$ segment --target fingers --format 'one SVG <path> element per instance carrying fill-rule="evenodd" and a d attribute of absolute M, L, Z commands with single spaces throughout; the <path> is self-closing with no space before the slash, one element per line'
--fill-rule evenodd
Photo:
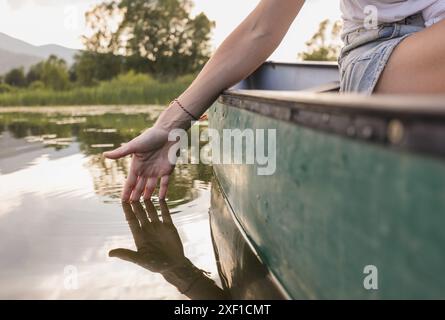
<path fill-rule="evenodd" d="M 122 202 L 122 208 L 123 208 L 126 219 L 129 222 L 137 222 L 137 220 L 134 213 L 132 208 L 130 204 L 131 203 L 126 202 Z"/>
<path fill-rule="evenodd" d="M 133 202 L 131 205 L 137 218 L 140 222 L 142 226 L 151 224 L 144 209 L 142 205 L 138 200 L 137 202 Z"/>
<path fill-rule="evenodd" d="M 122 195 L 122 201 L 139 201 L 141 196 L 143 195 L 144 200 L 149 200 L 154 192 L 156 188 L 157 183 L 158 179 L 155 177 L 145 178 L 141 177 L 137 177 L 134 173 L 131 172 L 126 181 Z M 166 198 L 169 180 L 169 176 L 163 176 L 160 180 L 159 198 L 163 200 Z"/>
<path fill-rule="evenodd" d="M 159 198 L 163 200 L 166 198 L 167 191 L 168 187 L 169 177 L 168 175 L 161 177 L 160 183 Z"/>
<path fill-rule="evenodd" d="M 145 188 L 147 179 L 143 177 L 139 177 L 135 187 L 132 192 L 131 195 L 130 200 L 131 202 L 138 201 L 139 201 Z"/>
<path fill-rule="evenodd" d="M 150 218 L 152 222 L 158 222 L 160 221 L 158 215 L 157 211 L 153 203 L 149 200 L 145 200 L 144 203 L 145 203 L 148 215 Z"/>
<path fill-rule="evenodd" d="M 126 202 L 123 202 L 122 205 L 128 223 L 136 246 L 138 249 L 142 247 L 144 243 L 144 237 L 143 232 L 141 227 L 142 223 L 138 218 L 132 207 L 130 203 Z"/>
<path fill-rule="evenodd" d="M 170 214 L 169 209 L 165 200 L 160 200 L 159 204 L 160 206 L 162 217 L 164 223 L 169 223 L 173 224 L 173 222 Z"/>
<path fill-rule="evenodd" d="M 137 177 L 135 173 L 131 170 L 127 178 L 122 194 L 122 200 L 125 201 L 129 201 L 131 195 L 133 190 L 136 185 L 137 181 Z"/>
<path fill-rule="evenodd" d="M 134 251 L 126 249 L 116 249 L 109 251 L 109 257 L 116 257 L 130 262 L 137 263 L 138 259 L 138 253 Z"/>
<path fill-rule="evenodd" d="M 150 177 L 152 178 L 148 178 L 147 183 L 145 187 L 144 196 L 143 195 L 144 200 L 149 200 L 151 197 L 156 187 L 157 181 L 158 179 L 155 177 Z"/>
<path fill-rule="evenodd" d="M 134 144 L 130 141 L 131 142 L 127 143 L 116 149 L 111 151 L 105 152 L 103 154 L 106 158 L 115 160 L 126 156 L 131 154 L 134 152 L 132 147 L 133 145 Z"/>

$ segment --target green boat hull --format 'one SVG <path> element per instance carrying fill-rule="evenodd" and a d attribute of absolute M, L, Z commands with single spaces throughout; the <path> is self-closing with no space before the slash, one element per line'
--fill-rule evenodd
<path fill-rule="evenodd" d="M 218 270 L 223 287 L 229 299 L 240 300 L 277 300 L 289 298 L 286 292 L 258 255 L 240 228 L 237 219 L 234 219 L 234 214 L 217 180 L 212 181 L 210 219 L 211 233 Z"/>
<path fill-rule="evenodd" d="M 257 175 L 257 165 L 214 165 L 214 172 L 240 230 L 264 264 L 292 299 L 410 299 L 445 298 L 445 279 L 442 274 L 445 268 L 445 162 L 442 157 L 358 139 L 285 120 L 275 112 L 273 116 L 255 111 L 258 106 L 258 99 L 245 102 L 242 97 L 229 94 L 219 99 L 210 109 L 209 127 L 218 130 L 221 136 L 224 129 L 277 129 L 276 173 L 270 176 Z M 367 266 L 377 267 L 372 275 L 378 282 L 377 287 L 369 288 L 364 283 L 369 280 Z M 220 255 L 218 259 L 224 264 L 225 257 Z M 218 229 L 224 229 L 224 225 L 218 225 Z"/>

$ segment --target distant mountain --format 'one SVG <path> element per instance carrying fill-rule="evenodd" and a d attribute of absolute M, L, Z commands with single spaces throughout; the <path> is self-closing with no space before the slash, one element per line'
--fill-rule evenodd
<path fill-rule="evenodd" d="M 13 68 L 22 66 L 26 69 L 35 64 L 42 61 L 42 57 L 33 56 L 24 54 L 15 53 L 0 49 L 0 75 L 5 74 Z"/>
<path fill-rule="evenodd" d="M 45 45 L 37 47 L 39 50 L 39 52 L 47 58 L 48 57 L 52 54 L 56 55 L 60 58 L 62 58 L 70 65 L 74 63 L 74 56 L 80 51 L 78 50 L 72 49 L 64 47 L 59 45 L 53 44 L 48 44 L 50 45 Z"/>
<path fill-rule="evenodd" d="M 33 45 L 0 32 L 0 74 L 3 74 L 13 68 L 22 66 L 26 68 L 35 63 L 47 58 L 52 54 L 64 59 L 70 66 L 73 63 L 75 54 L 79 52 L 78 50 L 68 48 L 53 44 L 38 46 Z"/>

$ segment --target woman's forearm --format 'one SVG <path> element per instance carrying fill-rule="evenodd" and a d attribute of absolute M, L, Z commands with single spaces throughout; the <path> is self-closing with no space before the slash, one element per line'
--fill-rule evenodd
<path fill-rule="evenodd" d="M 190 86 L 179 98 L 180 103 L 192 114 L 197 117 L 203 114 L 219 95 L 224 90 L 242 80 L 254 71 L 270 56 L 280 43 L 304 3 L 304 0 L 263 0 L 247 18 L 228 36 L 208 62 L 195 80 Z M 186 114 L 180 114 L 180 109 L 174 108 L 170 115 L 161 118 L 170 119 L 176 128 L 181 121 L 190 121 Z"/>

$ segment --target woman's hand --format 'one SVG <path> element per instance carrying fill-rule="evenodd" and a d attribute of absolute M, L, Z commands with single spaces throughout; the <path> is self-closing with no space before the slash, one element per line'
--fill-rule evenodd
<path fill-rule="evenodd" d="M 143 193 L 146 200 L 151 196 L 156 186 L 158 178 L 161 178 L 159 196 L 163 200 L 166 195 L 169 175 L 173 172 L 174 166 L 168 159 L 169 148 L 177 142 L 168 142 L 169 130 L 180 128 L 186 130 L 190 127 L 191 115 L 195 118 L 205 113 L 207 109 L 223 91 L 245 78 L 260 66 L 273 52 L 278 46 L 304 3 L 304 0 L 282 0 L 278 6 L 276 0 L 262 0 L 255 9 L 225 40 L 205 66 L 198 76 L 184 93 L 178 98 L 185 108 L 174 107 L 170 106 L 159 118 L 156 125 L 125 145 L 113 151 L 104 153 L 105 157 L 112 159 L 118 159 L 128 155 L 133 154 L 130 172 L 126 182 L 122 196 L 123 201 L 138 201 Z"/>
<path fill-rule="evenodd" d="M 169 149 L 175 142 L 168 141 L 169 131 L 159 126 L 155 126 L 149 129 L 131 141 L 112 151 L 103 153 L 106 158 L 115 160 L 129 155 L 133 155 L 130 169 L 122 194 L 122 201 L 139 201 L 142 194 L 145 200 L 150 198 L 156 187 L 159 177 L 160 179 L 159 199 L 165 199 L 167 191 L 169 178 L 174 169 L 175 165 L 170 162 L 168 156 Z"/>

